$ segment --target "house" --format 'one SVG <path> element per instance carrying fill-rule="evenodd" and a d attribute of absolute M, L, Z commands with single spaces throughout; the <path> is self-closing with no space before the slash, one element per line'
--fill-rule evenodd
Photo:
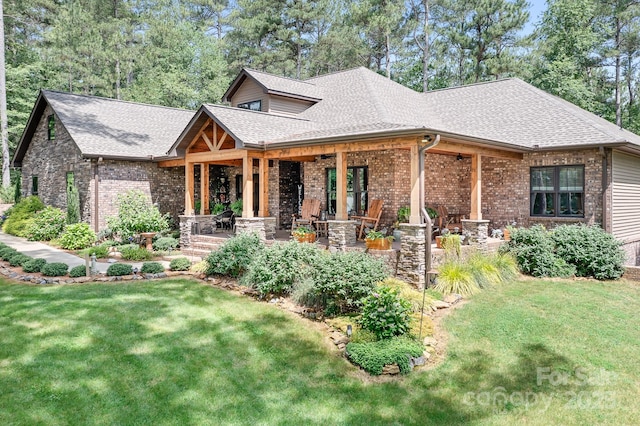
<path fill-rule="evenodd" d="M 211 172 L 227 183 L 224 194 L 243 199 L 243 215 L 237 222 L 239 230 L 256 229 L 265 238 L 271 238 L 278 227 L 284 227 L 304 196 L 322 200 L 322 209 L 334 219 L 329 222 L 330 245 L 342 250 L 355 241 L 354 225 L 349 216 L 367 209 L 368 200 L 384 199 L 382 222 L 388 226 L 394 223 L 398 207 L 411 205 L 410 224 L 402 225 L 403 235 L 398 275 L 416 281 L 423 267 L 425 226 L 419 213 L 422 205 L 445 206 L 449 212 L 464 217 L 463 226 L 476 242 L 483 245 L 490 228 L 500 228 L 512 223 L 527 226 L 537 223 L 550 227 L 566 223 L 598 224 L 624 242 L 631 263 L 635 265 L 640 239 L 640 137 L 520 80 L 512 78 L 419 94 L 362 67 L 300 81 L 246 69 L 234 80 L 223 98 L 229 105 L 202 105 L 166 154 L 173 159 L 161 161 L 160 166 L 185 166 L 185 212 L 192 213 L 198 200 L 203 214 L 211 196 L 211 187 L 221 188 L 221 182 L 211 184 Z M 189 245 L 191 224 L 197 216 L 189 214 L 181 217 L 183 244 Z"/>
<path fill-rule="evenodd" d="M 89 223 L 96 232 L 106 227 L 106 218 L 117 214 L 116 195 L 130 189 L 138 189 L 149 195 L 162 212 L 169 212 L 177 220 L 184 207 L 184 167 L 159 168 L 158 163 L 193 116 L 193 111 L 183 110 L 96 97 L 42 90 L 37 99 L 13 158 L 13 166 L 22 169 L 22 195 L 39 195 L 45 204 L 65 210 L 67 205 L 67 185 L 75 185 L 79 193 L 82 220 Z"/>

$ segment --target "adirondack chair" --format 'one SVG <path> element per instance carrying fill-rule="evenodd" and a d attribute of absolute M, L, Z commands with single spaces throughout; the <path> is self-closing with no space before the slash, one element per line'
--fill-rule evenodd
<path fill-rule="evenodd" d="M 375 199 L 370 201 L 369 210 L 365 214 L 365 216 L 352 216 L 351 219 L 356 220 L 361 222 L 359 226 L 360 227 L 358 239 L 362 240 L 364 237 L 365 229 L 377 230 L 378 223 L 381 217 L 383 205 L 383 199 Z"/>
<path fill-rule="evenodd" d="M 440 230 L 447 228 L 450 230 L 452 230 L 457 227 L 461 232 L 462 228 L 461 219 L 465 219 L 463 215 L 449 215 L 447 208 L 443 205 L 437 208 L 438 214 L 438 221 Z"/>
<path fill-rule="evenodd" d="M 320 211 L 321 205 L 320 200 L 316 199 L 304 199 L 301 208 L 301 213 L 292 215 L 292 231 L 301 226 L 313 226 L 314 221 L 318 220 L 320 216 Z"/>

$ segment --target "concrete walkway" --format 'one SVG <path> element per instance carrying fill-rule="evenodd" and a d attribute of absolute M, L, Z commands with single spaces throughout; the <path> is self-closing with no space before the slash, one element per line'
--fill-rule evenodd
<path fill-rule="evenodd" d="M 85 259 L 81 257 L 39 242 L 34 242 L 15 236 L 0 232 L 0 242 L 1 242 L 17 250 L 17 251 L 33 258 L 44 258 L 48 263 L 57 262 L 67 263 L 70 269 L 79 265 L 85 265 Z M 112 263 L 98 261 L 96 265 L 97 272 L 101 274 L 105 274 L 108 268 Z M 141 269 L 143 262 L 135 262 L 117 261 L 120 263 L 126 263 Z M 169 262 L 165 261 L 159 261 L 167 270 L 169 266 Z"/>

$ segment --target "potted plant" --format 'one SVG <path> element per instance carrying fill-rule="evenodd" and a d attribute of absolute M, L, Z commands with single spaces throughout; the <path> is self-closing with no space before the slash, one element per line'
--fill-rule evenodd
<path fill-rule="evenodd" d="M 311 243 L 315 242 L 316 236 L 316 231 L 306 226 L 300 226 L 292 232 L 293 237 L 299 242 L 306 242 Z"/>
<path fill-rule="evenodd" d="M 239 199 L 230 204 L 229 208 L 232 210 L 236 217 L 242 217 L 243 207 L 243 203 L 242 199 Z"/>
<path fill-rule="evenodd" d="M 394 240 L 394 236 L 385 236 L 382 232 L 378 231 L 370 231 L 367 235 L 365 239 L 365 244 L 368 249 L 381 250 L 390 250 L 392 241 Z"/>

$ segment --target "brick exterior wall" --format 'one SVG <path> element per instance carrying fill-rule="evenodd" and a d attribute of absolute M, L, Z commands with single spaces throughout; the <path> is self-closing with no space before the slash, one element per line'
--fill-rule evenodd
<path fill-rule="evenodd" d="M 139 189 L 149 195 L 154 203 L 157 203 L 161 212 L 170 214 L 178 224 L 178 216 L 184 209 L 184 167 L 160 168 L 153 162 L 118 161 L 106 160 L 99 163 L 95 160 L 83 159 L 79 150 L 69 134 L 60 121 L 56 119 L 56 134 L 54 140 L 47 140 L 47 117 L 54 112 L 47 106 L 23 160 L 22 167 L 22 195 L 32 195 L 32 176 L 38 176 L 38 195 L 45 204 L 66 210 L 67 205 L 66 184 L 66 172 L 73 172 L 80 199 L 81 220 L 90 223 L 95 230 L 94 198 L 95 185 L 94 178 L 95 168 L 97 163 L 99 215 L 98 229 L 103 229 L 106 225 L 105 217 L 117 215 L 116 195 L 131 189 Z"/>

